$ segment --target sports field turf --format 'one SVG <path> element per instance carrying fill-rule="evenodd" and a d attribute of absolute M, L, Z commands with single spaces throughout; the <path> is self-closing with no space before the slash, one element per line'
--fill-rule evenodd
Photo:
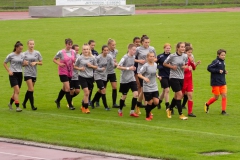
<path fill-rule="evenodd" d="M 28 103 L 27 109 L 20 113 L 9 111 L 7 106 L 12 92 L 8 79 L 8 75 L 4 68 L 0 67 L 1 78 L 0 119 L 0 136 L 82 148 L 150 157 L 170 159 L 223 159 L 240 159 L 240 141 L 239 116 L 240 112 L 239 103 L 239 57 L 238 48 L 240 39 L 239 20 L 240 13 L 203 13 L 199 14 L 144 15 L 128 16 L 61 18 L 53 18 L 30 20 L 8 21 L 0 21 L 1 28 L 0 33 L 0 59 L 3 63 L 6 56 L 11 52 L 16 41 L 20 39 L 25 45 L 28 39 L 34 39 L 36 44 L 35 49 L 40 51 L 44 59 L 43 66 L 38 66 L 38 77 L 35 89 L 35 103 L 38 108 L 37 112 L 31 110 Z M 100 51 L 101 45 L 106 44 L 108 37 L 116 40 L 119 52 L 118 61 L 125 53 L 127 44 L 131 42 L 134 36 L 140 36 L 145 33 L 150 36 L 152 46 L 156 48 L 157 53 L 161 53 L 163 44 L 167 41 L 173 45 L 172 51 L 174 51 L 174 46 L 179 40 L 193 43 L 195 59 L 203 61 L 194 73 L 194 113 L 198 116 L 185 121 L 180 121 L 176 114 L 172 119 L 167 119 L 164 109 L 154 111 L 154 121 L 146 122 L 144 113 L 138 118 L 133 118 L 129 116 L 131 94 L 126 102 L 127 106 L 124 110 L 124 116 L 120 118 L 117 114 L 117 109 L 113 109 L 109 112 L 104 110 L 103 107 L 92 110 L 90 115 L 82 114 L 79 109 L 82 93 L 74 99 L 74 105 L 78 109 L 73 111 L 67 110 L 65 97 L 61 103 L 61 109 L 57 109 L 54 102 L 62 85 L 59 80 L 57 72 L 57 65 L 52 62 L 53 56 L 64 47 L 64 39 L 70 37 L 76 43 L 80 45 L 91 39 L 97 40 L 96 50 Z M 209 84 L 209 74 L 206 68 L 216 56 L 216 51 L 220 48 L 227 49 L 226 62 L 226 69 L 230 72 L 227 76 L 228 90 L 228 104 L 227 108 L 228 116 L 220 115 L 221 109 L 219 101 L 212 105 L 209 114 L 204 113 L 203 105 L 211 95 L 211 88 Z M 229 155 L 215 156 L 208 157 L 199 153 L 212 151 L 228 151 L 234 153 Z M 20 96 L 20 103 L 22 102 L 26 89 L 26 85 L 23 81 Z M 107 92 L 108 103 L 111 107 L 111 88 L 109 84 Z M 28 48 L 24 45 L 24 51 Z M 117 76 L 119 81 L 119 70 Z"/>

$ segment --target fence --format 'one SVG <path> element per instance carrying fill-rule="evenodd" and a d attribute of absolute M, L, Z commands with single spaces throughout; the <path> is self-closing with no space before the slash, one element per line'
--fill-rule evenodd
<path fill-rule="evenodd" d="M 240 0 L 127 0 L 127 4 L 134 4 L 138 7 L 143 6 L 174 6 L 193 5 L 204 5 L 223 4 L 240 4 Z M 55 0 L 0 0 L 0 9 L 28 9 L 28 6 L 36 6 L 51 5 L 55 5 Z"/>

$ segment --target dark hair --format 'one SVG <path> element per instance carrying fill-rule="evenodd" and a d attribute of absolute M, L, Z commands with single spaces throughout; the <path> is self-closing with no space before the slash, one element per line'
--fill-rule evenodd
<path fill-rule="evenodd" d="M 217 51 L 217 55 L 219 55 L 223 52 L 225 52 L 226 55 L 226 50 L 222 49 L 220 49 Z"/>
<path fill-rule="evenodd" d="M 74 51 L 76 47 L 80 47 L 76 44 L 75 43 L 72 47 L 72 48 Z"/>
<path fill-rule="evenodd" d="M 105 48 L 109 48 L 108 47 L 107 45 L 103 45 L 102 48 L 102 52 Z"/>
<path fill-rule="evenodd" d="M 146 35 L 142 35 L 141 39 L 141 43 L 145 40 L 150 38 Z"/>
<path fill-rule="evenodd" d="M 133 49 L 131 48 L 136 47 L 136 45 L 134 44 L 129 44 L 128 47 L 128 49 Z"/>
<path fill-rule="evenodd" d="M 140 38 L 138 37 L 134 37 L 133 40 L 133 44 L 138 38 L 140 41 Z"/>
<path fill-rule="evenodd" d="M 93 40 L 89 40 L 88 42 L 89 46 L 90 44 L 96 42 Z"/>
<path fill-rule="evenodd" d="M 194 49 L 190 46 L 185 46 L 185 50 L 186 52 Z"/>
<path fill-rule="evenodd" d="M 18 46 L 23 46 L 23 44 L 19 41 L 17 41 L 14 46 L 13 52 L 17 51 L 16 50 L 16 48 L 20 47 Z"/>
<path fill-rule="evenodd" d="M 180 45 L 183 44 L 185 45 L 185 42 L 178 42 L 176 46 L 176 50 L 177 52 L 179 47 L 180 49 Z"/>
<path fill-rule="evenodd" d="M 185 42 L 185 47 L 190 46 L 191 46 L 191 43 L 187 42 Z"/>
<path fill-rule="evenodd" d="M 68 38 L 66 39 L 65 40 L 65 44 L 72 44 L 73 43 L 72 39 Z"/>

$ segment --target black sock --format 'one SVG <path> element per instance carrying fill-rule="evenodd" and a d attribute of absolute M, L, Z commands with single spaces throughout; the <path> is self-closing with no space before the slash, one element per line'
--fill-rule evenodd
<path fill-rule="evenodd" d="M 12 97 L 10 100 L 10 104 L 12 105 L 14 101 L 14 99 Z"/>
<path fill-rule="evenodd" d="M 70 96 L 73 98 L 78 95 L 78 93 L 77 95 L 74 91 L 74 94 Z"/>
<path fill-rule="evenodd" d="M 65 93 L 66 92 L 61 89 L 58 96 L 57 101 L 58 102 L 60 102 L 63 97 L 64 97 Z"/>
<path fill-rule="evenodd" d="M 137 101 L 137 107 L 141 107 L 142 103 Z"/>
<path fill-rule="evenodd" d="M 181 100 L 176 100 L 175 99 L 178 110 L 179 115 L 183 114 L 182 113 L 182 111 Z"/>
<path fill-rule="evenodd" d="M 176 99 L 173 98 L 169 107 L 171 110 L 175 107 L 176 103 Z"/>
<path fill-rule="evenodd" d="M 65 92 L 66 99 L 68 103 L 70 109 L 72 106 L 73 108 L 72 103 L 72 99 L 70 93 L 71 92 Z"/>
<path fill-rule="evenodd" d="M 112 91 L 112 95 L 113 105 L 116 104 L 117 94 L 117 89 L 113 89 Z"/>
<path fill-rule="evenodd" d="M 137 98 L 132 98 L 132 103 L 131 110 L 134 110 L 137 103 Z"/>
<path fill-rule="evenodd" d="M 23 103 L 25 106 L 29 98 L 29 91 L 26 91 L 25 96 Z"/>
<path fill-rule="evenodd" d="M 30 102 L 32 108 L 34 108 L 34 104 L 33 91 L 28 91 L 28 94 Z"/>
<path fill-rule="evenodd" d="M 125 102 L 125 100 L 120 99 L 120 110 L 122 110 Z"/>
<path fill-rule="evenodd" d="M 185 94 L 182 102 L 182 107 L 186 107 L 185 106 L 188 100 L 188 96 L 186 95 Z"/>
<path fill-rule="evenodd" d="M 169 107 L 169 102 L 167 102 L 165 104 L 167 110 Z"/>
<path fill-rule="evenodd" d="M 163 103 L 161 102 L 163 101 L 159 99 L 159 104 Z"/>
<path fill-rule="evenodd" d="M 101 94 L 104 107 L 107 108 L 108 108 L 106 97 L 106 94 Z"/>
<path fill-rule="evenodd" d="M 152 103 L 151 108 L 152 111 L 156 106 L 154 103 Z"/>
<path fill-rule="evenodd" d="M 89 101 L 90 103 L 91 99 L 93 88 L 92 90 L 90 90 L 89 97 Z"/>
<path fill-rule="evenodd" d="M 83 103 L 84 108 L 87 109 L 88 107 L 88 103 Z"/>
<path fill-rule="evenodd" d="M 15 106 L 18 107 L 19 107 L 19 102 L 15 102 Z"/>
<path fill-rule="evenodd" d="M 146 118 L 149 118 L 150 113 L 152 105 L 147 104 L 145 108 L 146 112 Z"/>
<path fill-rule="evenodd" d="M 92 105 L 93 104 L 98 100 L 101 98 L 102 94 L 100 92 L 96 92 L 96 95 L 95 93 L 94 97 L 92 101 Z"/>

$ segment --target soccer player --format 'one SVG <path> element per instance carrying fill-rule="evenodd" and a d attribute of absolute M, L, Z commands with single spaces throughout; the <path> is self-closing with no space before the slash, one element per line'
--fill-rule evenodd
<path fill-rule="evenodd" d="M 117 68 L 121 70 L 120 87 L 119 93 L 120 91 L 122 94 L 120 101 L 120 107 L 118 111 L 118 115 L 121 116 L 123 116 L 122 110 L 128 93 L 129 89 L 131 89 L 133 94 L 132 103 L 131 107 L 130 116 L 135 117 L 139 117 L 139 115 L 135 113 L 135 107 L 137 103 L 138 93 L 137 88 L 137 84 L 135 79 L 134 72 L 136 69 L 135 65 L 134 67 L 135 58 L 136 46 L 133 44 L 129 44 L 128 47 L 128 53 L 123 56 L 118 65 Z"/>
<path fill-rule="evenodd" d="M 77 59 L 74 65 L 74 68 L 80 71 L 79 74 L 79 79 L 81 87 L 84 93 L 83 104 L 82 109 L 81 107 L 82 112 L 87 114 L 91 112 L 90 111 L 88 107 L 89 99 L 89 94 L 93 87 L 93 80 L 94 82 L 93 75 L 93 70 L 98 68 L 95 57 L 93 56 L 91 52 L 90 47 L 88 44 L 84 44 L 82 47 L 82 55 L 78 58 Z"/>
<path fill-rule="evenodd" d="M 136 54 L 135 54 L 137 58 L 136 60 L 135 58 L 135 62 L 139 63 L 138 64 L 137 72 L 138 74 L 141 68 L 146 62 L 146 58 L 148 53 L 154 53 L 155 55 L 155 59 L 156 57 L 156 52 L 154 47 L 150 46 L 150 40 L 148 36 L 147 35 L 143 35 L 141 38 L 141 42 L 142 46 L 138 47 L 137 46 Z M 139 78 L 141 92 L 140 92 L 137 103 L 137 114 L 141 114 L 140 109 L 138 109 L 142 106 L 143 94 L 142 88 L 143 86 L 143 79 Z"/>
<path fill-rule="evenodd" d="M 170 85 L 169 82 L 170 68 L 163 66 L 164 61 L 167 59 L 170 54 L 171 50 L 171 45 L 169 43 L 165 43 L 163 49 L 164 49 L 164 53 L 158 55 L 157 58 L 158 70 L 159 70 L 158 75 L 159 77 L 160 75 L 161 79 L 160 81 L 162 89 L 163 89 L 161 94 L 159 98 L 159 102 L 158 109 L 161 109 L 161 103 L 164 97 L 165 101 L 166 110 L 169 106 L 169 89 Z"/>
<path fill-rule="evenodd" d="M 136 70 L 134 72 L 137 85 L 138 90 L 138 94 L 142 93 L 141 92 L 141 87 L 138 76 L 137 72 L 138 64 L 139 63 L 135 62 L 134 65 L 136 68 Z M 134 37 L 133 42 L 133 43 L 136 47 L 140 47 L 141 45 L 141 39 L 138 37 Z M 138 59 L 136 56 L 134 57 L 137 59 Z"/>
<path fill-rule="evenodd" d="M 109 52 L 108 46 L 107 45 L 103 45 L 102 48 L 102 53 L 96 57 L 96 60 L 98 67 L 94 72 L 94 79 L 96 82 L 99 90 L 96 93 L 93 99 L 91 104 L 93 109 L 95 108 L 94 103 L 102 97 L 103 105 L 104 103 L 105 110 L 109 111 L 110 109 L 107 104 L 106 96 L 106 92 L 107 74 L 107 66 L 115 66 L 114 65 L 114 61 L 111 55 L 108 54 Z M 109 65 L 108 64 L 109 62 Z"/>
<path fill-rule="evenodd" d="M 176 47 L 176 53 L 170 54 L 163 64 L 164 66 L 170 68 L 170 77 L 169 75 L 170 81 L 170 85 L 173 91 L 174 93 L 175 91 L 174 97 L 172 100 L 171 104 L 167 110 L 167 117 L 170 118 L 171 118 L 171 111 L 176 104 L 177 106 L 180 120 L 186 120 L 189 118 L 185 116 L 182 113 L 181 100 L 183 96 L 182 91 L 184 76 L 184 69 L 189 66 L 185 65 L 187 64 L 188 58 L 186 54 L 184 54 L 185 50 L 185 43 L 183 42 L 179 42 Z"/>
<path fill-rule="evenodd" d="M 65 39 L 65 48 L 59 51 L 58 52 L 53 59 L 53 62 L 58 65 L 58 69 L 60 80 L 63 84 L 63 88 L 60 91 L 58 97 L 55 101 L 57 108 L 60 108 L 60 102 L 61 100 L 64 96 L 65 94 L 69 107 L 70 110 L 74 110 L 75 109 L 72 104 L 71 100 L 72 100 L 70 93 L 70 84 L 72 76 L 73 70 L 73 64 L 75 60 L 75 51 L 71 49 L 72 47 L 73 41 L 69 38 L 67 39 Z"/>
<path fill-rule="evenodd" d="M 209 113 L 209 106 L 217 100 L 218 100 L 220 94 L 222 98 L 222 110 L 221 114 L 224 115 L 226 115 L 227 97 L 227 88 L 225 76 L 225 74 L 229 73 L 225 69 L 225 62 L 226 50 L 222 49 L 219 49 L 217 52 L 217 58 L 214 60 L 212 62 L 208 67 L 207 69 L 211 74 L 211 80 L 212 92 L 214 96 L 208 100 L 207 104 L 206 102 L 204 108 L 206 113 Z"/>
<path fill-rule="evenodd" d="M 28 61 L 28 65 L 25 66 L 24 71 L 24 81 L 26 81 L 28 88 L 27 92 L 26 92 L 24 101 L 22 104 L 23 108 L 26 108 L 26 104 L 29 98 L 31 106 L 32 110 L 37 110 L 37 107 L 34 106 L 34 98 L 33 94 L 34 90 L 34 86 L 36 82 L 37 72 L 37 65 L 42 65 L 42 57 L 39 51 L 33 49 L 35 45 L 34 40 L 30 40 L 27 42 L 28 48 L 28 50 L 24 52 L 24 60 Z"/>
<path fill-rule="evenodd" d="M 147 106 L 145 107 L 146 113 L 146 119 L 147 121 L 151 121 L 153 117 L 151 114 L 151 112 L 159 103 L 159 98 L 158 86 L 156 81 L 156 77 L 159 79 L 161 79 L 161 77 L 157 75 L 157 65 L 155 62 L 156 56 L 154 55 L 156 54 L 151 52 L 147 54 L 147 63 L 144 64 L 141 68 L 138 74 L 139 78 L 143 79 L 143 91 L 145 99 L 147 102 Z"/>
<path fill-rule="evenodd" d="M 188 45 L 185 49 L 185 53 L 187 54 L 188 58 L 187 66 L 189 66 L 184 69 L 184 80 L 183 84 L 182 93 L 188 97 L 188 116 L 191 117 L 196 117 L 196 115 L 194 115 L 192 111 L 193 109 L 193 102 L 192 98 L 193 94 L 193 86 L 192 71 L 196 69 L 197 65 L 201 64 L 199 60 L 195 65 L 192 54 L 193 48 L 189 46 Z M 185 104 L 182 104 L 182 106 L 185 106 Z"/>
<path fill-rule="evenodd" d="M 13 52 L 8 55 L 4 61 L 4 63 L 3 64 L 9 75 L 9 78 L 10 84 L 13 89 L 13 94 L 8 105 L 10 110 L 12 110 L 12 106 L 13 102 L 15 102 L 16 110 L 17 112 L 21 112 L 22 110 L 19 106 L 19 94 L 22 83 L 22 66 L 24 65 L 28 65 L 28 62 L 24 60 L 24 56 L 22 52 L 23 48 L 23 44 L 19 41 L 17 41 L 14 46 L 14 48 Z M 10 66 L 9 68 L 7 64 L 9 62 L 10 62 Z"/>

